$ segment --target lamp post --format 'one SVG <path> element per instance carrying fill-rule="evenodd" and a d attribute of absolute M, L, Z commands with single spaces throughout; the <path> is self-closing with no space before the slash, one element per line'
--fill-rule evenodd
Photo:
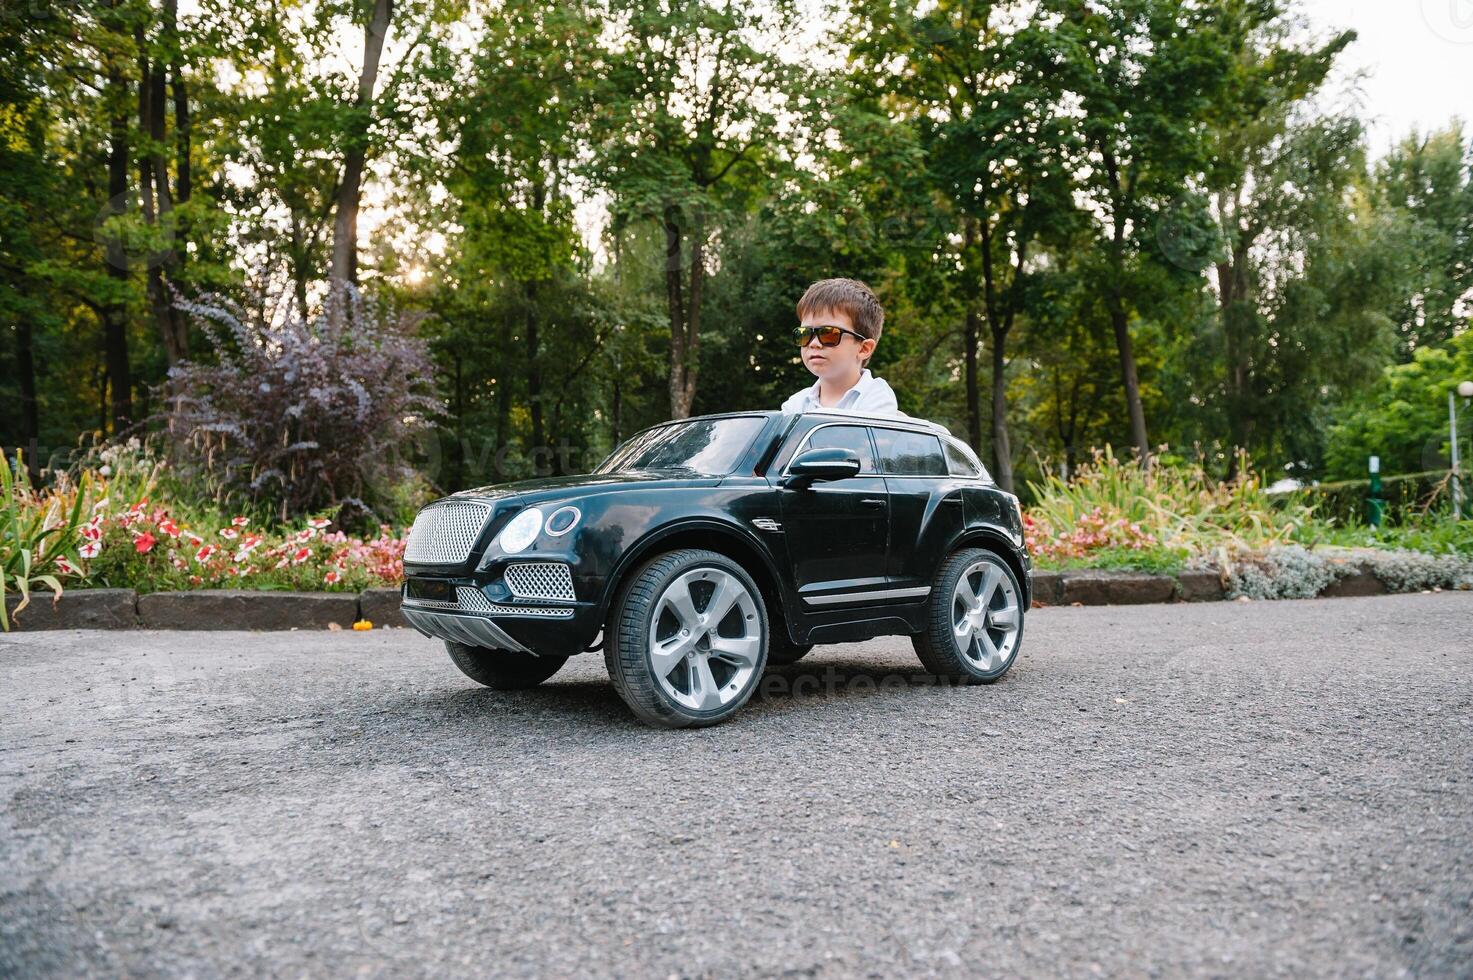
<path fill-rule="evenodd" d="M 1453 506 L 1455 518 L 1461 519 L 1463 515 L 1463 505 L 1460 481 L 1460 464 L 1455 393 L 1466 400 L 1473 399 L 1473 381 L 1464 381 L 1448 392 L 1451 454 L 1451 483 Z"/>

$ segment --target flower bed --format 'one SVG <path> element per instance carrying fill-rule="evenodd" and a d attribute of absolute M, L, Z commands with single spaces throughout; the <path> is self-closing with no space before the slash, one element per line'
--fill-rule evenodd
<path fill-rule="evenodd" d="M 82 541 L 75 567 L 69 561 L 65 573 L 99 586 L 131 587 L 140 593 L 221 587 L 323 591 L 361 591 L 369 587 L 397 585 L 402 579 L 405 539 L 383 525 L 377 538 L 362 539 L 329 529 L 332 523 L 324 518 L 310 519 L 300 528 L 276 532 L 252 530 L 250 519 L 238 515 L 219 527 L 189 527 L 172 518 L 165 507 L 151 507 L 147 499 L 114 511 L 104 499 L 93 506 L 92 515 L 79 531 Z"/>

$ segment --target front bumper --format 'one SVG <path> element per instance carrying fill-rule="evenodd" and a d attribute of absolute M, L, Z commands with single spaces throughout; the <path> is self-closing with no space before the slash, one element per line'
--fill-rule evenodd
<path fill-rule="evenodd" d="M 417 630 L 426 636 L 483 648 L 508 650 L 524 653 L 534 652 L 512 637 L 492 620 L 483 616 L 451 612 L 421 607 L 405 601 L 401 608 L 404 618 Z"/>
<path fill-rule="evenodd" d="M 412 575 L 401 593 L 401 608 L 406 621 L 425 636 L 492 649 L 512 650 L 537 655 L 570 656 L 587 650 L 603 627 L 595 601 L 573 599 L 543 600 L 522 598 L 509 594 L 503 581 L 477 581 L 482 577 L 436 578 Z M 417 598 L 411 593 L 415 580 L 435 585 L 441 598 Z"/>

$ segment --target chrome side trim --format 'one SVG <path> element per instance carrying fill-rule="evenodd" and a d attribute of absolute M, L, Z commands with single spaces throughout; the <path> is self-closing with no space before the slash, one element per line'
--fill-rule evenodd
<path fill-rule="evenodd" d="M 402 615 L 414 628 L 425 636 L 462 643 L 477 647 L 508 650 L 535 655 L 533 651 L 523 645 L 490 620 L 482 617 L 427 610 L 406 605 L 401 607 Z"/>
<path fill-rule="evenodd" d="M 782 523 L 772 518 L 753 518 L 751 523 L 760 530 L 778 532 L 782 530 Z"/>
<path fill-rule="evenodd" d="M 906 588 L 842 593 L 803 597 L 806 604 L 814 605 L 824 605 L 875 600 L 911 598 L 924 598 L 930 593 L 930 587 L 912 587 Z"/>

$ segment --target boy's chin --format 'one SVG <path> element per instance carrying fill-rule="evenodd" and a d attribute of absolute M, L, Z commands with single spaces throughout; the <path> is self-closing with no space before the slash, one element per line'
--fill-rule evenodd
<path fill-rule="evenodd" d="M 823 380 L 838 380 L 846 376 L 846 371 L 844 366 L 831 361 L 817 363 L 805 362 L 807 369 L 816 377 Z"/>

